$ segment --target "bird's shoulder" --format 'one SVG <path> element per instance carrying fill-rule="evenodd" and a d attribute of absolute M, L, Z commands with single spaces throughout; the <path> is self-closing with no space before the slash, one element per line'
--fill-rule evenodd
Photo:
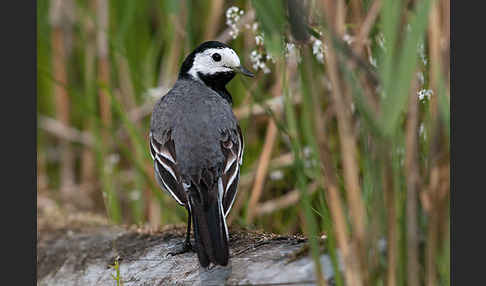
<path fill-rule="evenodd" d="M 235 128 L 236 117 L 235 118 L 230 104 L 217 93 L 202 83 L 194 80 L 180 79 L 175 84 L 172 89 L 157 102 L 152 113 L 151 124 L 151 131 L 155 132 L 167 129 L 171 129 L 177 125 L 182 126 L 186 125 L 191 126 L 210 125 L 220 129 L 229 128 Z"/>

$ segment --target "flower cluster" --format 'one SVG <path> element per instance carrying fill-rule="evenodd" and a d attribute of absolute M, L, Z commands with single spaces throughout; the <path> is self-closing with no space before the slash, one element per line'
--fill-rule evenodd
<path fill-rule="evenodd" d="M 265 74 L 270 73 L 270 70 L 267 65 L 266 62 L 271 59 L 273 60 L 273 58 L 267 54 L 262 54 L 264 53 L 259 52 L 259 50 L 253 50 L 250 54 L 250 60 L 252 64 L 253 69 L 256 70 L 261 69 Z"/>
<path fill-rule="evenodd" d="M 234 40 L 235 39 L 236 39 L 239 33 L 239 29 L 237 26 L 237 24 L 241 17 L 244 13 L 244 11 L 235 6 L 231 6 L 226 12 L 226 23 L 230 28 L 230 34 Z"/>
<path fill-rule="evenodd" d="M 256 47 L 250 54 L 250 60 L 252 64 L 253 69 L 256 70 L 260 69 L 266 74 L 271 72 L 269 67 L 268 67 L 267 63 L 271 61 L 271 62 L 275 63 L 275 58 L 271 54 L 266 51 L 264 44 L 264 35 L 263 31 L 260 31 L 259 26 L 257 22 L 256 22 L 251 25 L 246 26 L 251 29 L 255 36 L 255 41 Z"/>
<path fill-rule="evenodd" d="M 433 95 L 433 91 L 430 89 L 422 89 L 417 93 L 420 101 L 424 101 L 426 99 L 430 99 L 431 95 Z"/>
<path fill-rule="evenodd" d="M 314 55 L 319 62 L 322 63 L 324 62 L 324 56 L 327 51 L 327 46 L 322 43 L 322 41 L 313 37 L 312 38 L 312 50 Z"/>

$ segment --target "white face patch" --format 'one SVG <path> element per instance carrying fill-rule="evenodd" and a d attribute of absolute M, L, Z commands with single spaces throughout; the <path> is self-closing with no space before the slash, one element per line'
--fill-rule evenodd
<path fill-rule="evenodd" d="M 198 73 L 207 74 L 207 75 L 214 74 L 220 72 L 228 72 L 232 70 L 232 68 L 239 67 L 240 65 L 240 60 L 238 56 L 235 51 L 229 48 L 210 48 L 212 49 L 207 49 L 202 52 L 195 55 L 193 65 L 188 72 L 191 75 L 195 78 L 199 78 Z M 212 56 L 217 53 L 221 56 L 221 60 L 217 61 Z"/>

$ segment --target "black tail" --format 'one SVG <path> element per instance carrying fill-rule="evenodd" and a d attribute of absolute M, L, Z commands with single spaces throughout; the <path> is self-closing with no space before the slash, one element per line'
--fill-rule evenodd
<path fill-rule="evenodd" d="M 195 241 L 199 260 L 201 267 L 207 267 L 211 263 L 224 266 L 228 264 L 229 256 L 228 235 L 225 220 L 218 195 L 218 186 L 215 184 L 216 189 L 205 194 L 209 197 L 200 200 L 191 198 L 190 200 L 191 210 L 193 221 L 193 226 Z"/>

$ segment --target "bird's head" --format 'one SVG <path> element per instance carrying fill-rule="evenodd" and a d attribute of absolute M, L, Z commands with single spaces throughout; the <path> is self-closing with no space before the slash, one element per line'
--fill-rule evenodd
<path fill-rule="evenodd" d="M 252 77 L 255 75 L 241 65 L 240 60 L 235 51 L 226 44 L 216 41 L 207 41 L 198 46 L 192 53 L 187 56 L 183 63 L 178 78 L 191 77 L 202 81 L 211 87 L 223 87 L 234 77 L 236 73 L 240 73 L 246 76 Z"/>

